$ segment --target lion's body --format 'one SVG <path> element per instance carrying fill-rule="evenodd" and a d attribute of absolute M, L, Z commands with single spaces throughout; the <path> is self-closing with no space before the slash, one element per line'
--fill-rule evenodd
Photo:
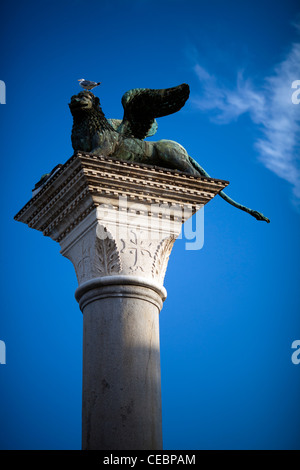
<path fill-rule="evenodd" d="M 173 141 L 168 140 L 152 141 L 147 141 L 123 135 L 113 128 L 106 119 L 98 103 L 94 103 L 90 93 L 86 98 L 91 101 L 91 106 L 74 115 L 74 120 L 72 132 L 72 143 L 74 150 L 79 150 L 89 152 L 94 154 L 110 156 L 124 160 L 150 164 L 168 168 L 177 169 L 197 176 L 201 176 L 191 163 L 190 157 L 181 145 Z"/>

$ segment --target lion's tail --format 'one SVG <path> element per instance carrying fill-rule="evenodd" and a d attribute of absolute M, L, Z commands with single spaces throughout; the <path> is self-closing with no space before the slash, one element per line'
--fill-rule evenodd
<path fill-rule="evenodd" d="M 271 221 L 261 213 L 257 211 L 251 209 L 235 201 L 227 195 L 222 191 L 221 190 L 218 194 L 227 202 L 233 206 L 237 208 L 246 212 L 257 219 L 257 220 L 264 221 L 268 223 Z M 189 161 L 200 174 L 202 176 L 204 176 L 210 178 L 210 176 L 190 155 L 189 157 Z"/>

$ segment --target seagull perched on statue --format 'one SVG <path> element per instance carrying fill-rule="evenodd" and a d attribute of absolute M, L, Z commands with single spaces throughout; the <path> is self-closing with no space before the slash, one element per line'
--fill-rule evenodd
<path fill-rule="evenodd" d="M 96 82 L 83 79 L 79 79 L 79 85 L 86 90 L 91 90 L 97 86 L 98 86 L 102 83 L 100 82 Z"/>

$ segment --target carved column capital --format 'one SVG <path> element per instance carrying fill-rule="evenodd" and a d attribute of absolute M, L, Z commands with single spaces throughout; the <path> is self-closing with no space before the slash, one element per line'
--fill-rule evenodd
<path fill-rule="evenodd" d="M 168 223 L 168 230 L 152 230 L 146 225 L 152 220 L 148 217 L 144 219 L 145 225 L 141 224 L 141 217 L 130 218 L 129 213 L 118 212 L 117 209 L 105 207 L 106 215 L 104 217 L 102 208 L 95 209 L 73 231 L 60 242 L 62 248 L 61 253 L 73 262 L 79 285 L 95 278 L 99 278 L 118 275 L 139 277 L 148 279 L 162 285 L 164 278 L 170 253 L 176 238 L 180 232 L 181 224 L 174 224 L 171 231 Z"/>

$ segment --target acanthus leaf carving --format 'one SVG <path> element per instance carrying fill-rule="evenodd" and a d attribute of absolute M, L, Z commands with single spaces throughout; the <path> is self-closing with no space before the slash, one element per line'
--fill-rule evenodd
<path fill-rule="evenodd" d="M 176 239 L 174 236 L 170 236 L 170 237 L 163 239 L 160 243 L 155 253 L 152 268 L 152 277 L 156 279 L 162 283 L 165 275 L 170 254 L 174 243 Z"/>
<path fill-rule="evenodd" d="M 121 269 L 121 262 L 118 249 L 115 241 L 107 230 L 107 229 L 103 227 L 102 236 L 96 238 L 95 247 L 95 255 L 94 270 L 96 275 L 100 276 L 107 275 L 111 275 L 120 273 Z"/>

